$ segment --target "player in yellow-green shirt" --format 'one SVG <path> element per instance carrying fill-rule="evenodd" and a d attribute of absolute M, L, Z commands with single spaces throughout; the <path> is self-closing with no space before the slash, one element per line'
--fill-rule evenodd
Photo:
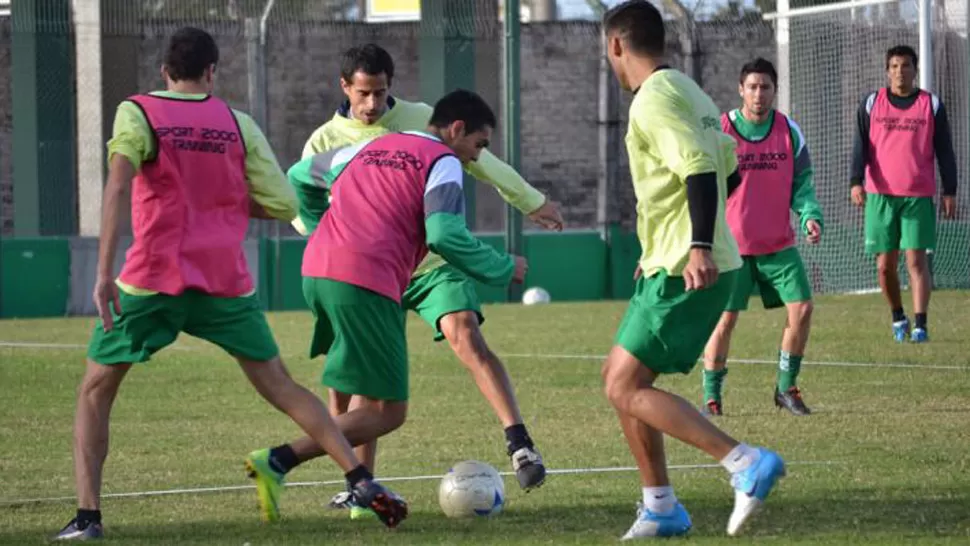
<path fill-rule="evenodd" d="M 687 534 L 692 526 L 687 510 L 676 499 L 667 474 L 663 434 L 669 435 L 715 456 L 732 475 L 736 503 L 727 526 L 728 535 L 737 535 L 785 472 L 783 459 L 771 451 L 747 446 L 726 435 L 683 398 L 655 387 L 659 375 L 692 371 L 734 288 L 736 272 L 742 264 L 735 241 L 724 218 L 728 179 L 738 177 L 734 141 L 720 130 L 720 110 L 695 82 L 685 75 L 663 64 L 665 31 L 661 13 L 646 0 L 630 0 L 607 11 L 602 25 L 607 39 L 608 59 L 622 88 L 633 91 L 626 142 L 637 204 L 637 232 L 642 248 L 634 293 L 602 372 L 607 397 L 618 413 L 622 428 L 640 472 L 643 497 L 637 517 L 623 539 Z"/>
<path fill-rule="evenodd" d="M 528 490 L 542 484 L 546 473 L 540 456 L 524 425 L 509 377 L 502 363 L 486 344 L 479 327 L 484 319 L 473 281 L 455 267 L 448 264 L 439 256 L 430 254 L 418 267 L 402 300 L 402 306 L 415 312 L 436 330 L 436 340 L 447 339 L 453 350 L 471 372 L 480 390 L 488 400 L 505 429 L 507 451 L 521 487 Z M 389 94 L 394 72 L 393 59 L 387 51 L 372 43 L 347 50 L 342 62 L 340 83 L 347 98 L 331 119 L 313 132 L 303 150 L 303 159 L 329 150 L 363 141 L 389 132 L 426 130 L 433 108 L 425 103 L 407 101 Z M 484 149 L 478 159 L 466 165 L 466 170 L 477 179 L 494 186 L 503 198 L 544 228 L 562 230 L 562 219 L 556 205 L 529 184 L 512 168 Z M 305 235 L 311 233 L 328 207 L 329 192 L 314 180 L 311 172 L 295 166 L 287 173 L 300 201 L 300 215 L 294 226 Z M 330 391 L 330 410 L 337 415 L 346 412 L 351 402 L 350 398 Z M 376 442 L 358 448 L 358 454 L 373 471 L 376 454 Z M 350 507 L 352 516 L 361 515 L 360 510 L 344 502 L 346 494 L 339 494 L 331 501 L 333 507 Z M 298 453 L 296 458 L 283 462 L 287 470 L 304 459 Z M 365 403 L 364 398 L 352 403 Z"/>

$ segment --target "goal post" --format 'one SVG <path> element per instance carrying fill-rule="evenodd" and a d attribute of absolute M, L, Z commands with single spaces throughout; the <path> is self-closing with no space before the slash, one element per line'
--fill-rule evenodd
<path fill-rule="evenodd" d="M 775 26 L 778 79 L 777 107 L 800 125 L 810 151 L 815 172 L 816 191 L 825 216 L 825 232 L 822 245 L 802 245 L 801 250 L 817 292 L 843 293 L 878 289 L 873 258 L 864 252 L 863 212 L 849 202 L 849 181 L 859 105 L 867 95 L 886 85 L 885 52 L 895 45 L 905 44 L 919 50 L 919 86 L 936 94 L 946 107 L 958 164 L 958 202 L 965 206 L 970 202 L 967 179 L 970 172 L 970 94 L 968 90 L 970 51 L 967 36 L 967 0 L 859 0 L 792 9 L 789 0 L 777 0 L 778 11 L 762 15 Z M 961 212 L 956 220 L 939 220 L 937 231 L 937 247 L 934 254 L 934 281 L 938 287 L 970 288 L 970 215 Z M 905 265 L 900 266 L 905 280 Z"/>

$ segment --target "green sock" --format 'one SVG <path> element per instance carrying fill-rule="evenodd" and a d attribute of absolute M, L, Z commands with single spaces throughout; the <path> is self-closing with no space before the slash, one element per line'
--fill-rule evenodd
<path fill-rule="evenodd" d="M 803 357 L 800 355 L 791 355 L 785 351 L 780 351 L 777 378 L 777 385 L 779 392 L 785 393 L 792 387 L 796 385 L 796 380 L 799 373 Z"/>
<path fill-rule="evenodd" d="M 705 369 L 703 373 L 704 403 L 710 400 L 721 401 L 721 394 L 723 381 L 728 371 L 727 368 L 721 370 L 713 371 Z"/>

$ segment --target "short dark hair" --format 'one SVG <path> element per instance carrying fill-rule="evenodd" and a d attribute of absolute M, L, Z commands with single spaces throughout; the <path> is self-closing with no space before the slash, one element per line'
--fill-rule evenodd
<path fill-rule="evenodd" d="M 662 15 L 654 5 L 645 0 L 628 0 L 608 10 L 603 16 L 603 29 L 607 36 L 618 35 L 623 39 L 631 50 L 637 53 L 656 56 L 663 55 L 665 48 L 665 28 Z"/>
<path fill-rule="evenodd" d="M 345 82 L 352 82 L 354 74 L 359 71 L 371 76 L 386 75 L 389 85 L 394 75 L 394 63 L 390 54 L 383 48 L 373 43 L 369 43 L 364 45 L 351 48 L 344 53 L 341 65 L 341 76 Z"/>
<path fill-rule="evenodd" d="M 915 68 L 918 68 L 918 57 L 916 51 L 911 47 L 907 45 L 896 45 L 887 50 L 885 61 L 886 61 L 886 68 L 888 71 L 890 60 L 894 57 L 900 57 L 909 56 Z"/>
<path fill-rule="evenodd" d="M 198 80 L 203 76 L 205 69 L 219 62 L 219 49 L 213 37 L 206 31 L 193 27 L 182 27 L 171 36 L 165 53 L 163 62 L 168 75 L 173 81 L 190 80 Z"/>
<path fill-rule="evenodd" d="M 777 72 L 773 64 L 764 58 L 759 57 L 745 64 L 742 68 L 740 74 L 739 83 L 743 85 L 746 78 L 749 74 L 763 74 L 769 76 L 773 84 L 777 87 Z"/>
<path fill-rule="evenodd" d="M 496 128 L 496 117 L 492 109 L 484 99 L 474 92 L 462 89 L 458 89 L 447 94 L 436 103 L 429 124 L 434 127 L 439 128 L 447 127 L 456 121 L 464 121 L 466 133 L 472 133 L 483 129 L 487 126 L 492 128 Z"/>

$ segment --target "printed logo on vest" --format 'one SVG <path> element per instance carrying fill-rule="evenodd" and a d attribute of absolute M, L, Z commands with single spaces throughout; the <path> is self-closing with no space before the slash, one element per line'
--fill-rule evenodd
<path fill-rule="evenodd" d="M 885 131 L 902 131 L 915 132 L 926 126 L 928 122 L 925 118 L 919 117 L 880 116 L 874 120 L 881 125 Z"/>
<path fill-rule="evenodd" d="M 227 153 L 226 142 L 235 143 L 239 141 L 239 136 L 236 132 L 207 128 L 199 128 L 197 132 L 195 127 L 179 126 L 154 128 L 158 139 L 170 144 L 175 150 L 224 154 Z"/>
<path fill-rule="evenodd" d="M 740 172 L 751 170 L 761 171 L 770 170 L 779 170 L 779 165 L 777 163 L 787 161 L 789 155 L 785 152 L 767 152 L 753 153 L 737 154 L 737 160 Z"/>
<path fill-rule="evenodd" d="M 382 168 L 388 168 L 403 171 L 410 170 L 414 170 L 418 171 L 424 168 L 423 162 L 415 156 L 408 152 L 403 150 L 365 150 L 359 154 L 360 160 L 364 165 Z"/>

